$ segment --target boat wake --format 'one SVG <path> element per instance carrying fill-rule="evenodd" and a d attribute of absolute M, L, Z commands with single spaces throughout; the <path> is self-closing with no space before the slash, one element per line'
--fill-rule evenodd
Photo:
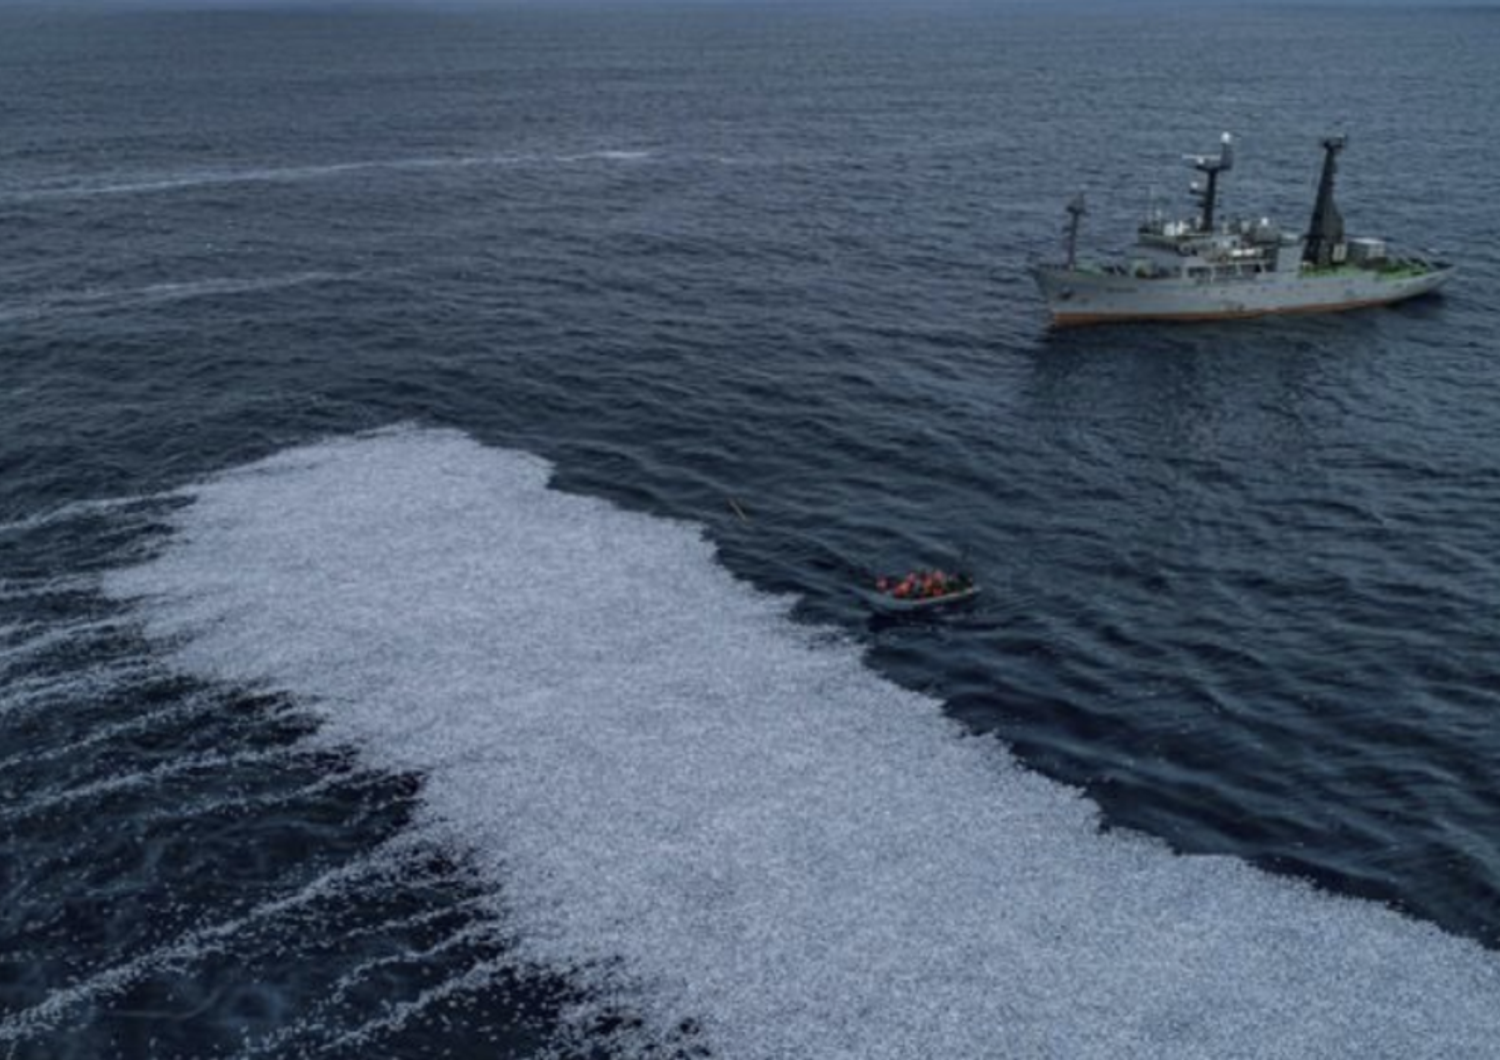
<path fill-rule="evenodd" d="M 140 565 L 105 575 L 108 596 L 129 603 L 172 667 L 198 680 L 282 692 L 322 719 L 315 743 L 356 748 L 364 766 L 422 776 L 415 834 L 471 858 L 494 889 L 493 909 L 517 944 L 509 958 L 475 961 L 470 990 L 516 960 L 558 971 L 594 998 L 568 1015 L 581 1033 L 604 1008 L 640 1013 L 617 1032 L 628 1049 L 695 1027 L 714 1056 L 863 1055 L 1450 1057 L 1483 1053 L 1500 1033 L 1500 961 L 1479 947 L 1371 904 L 1335 898 L 1225 858 L 1182 857 L 1143 837 L 1099 831 L 1094 807 L 1075 792 L 1021 769 L 998 743 L 965 735 L 932 700 L 889 684 L 864 667 L 857 645 L 832 642 L 789 621 L 787 605 L 731 578 L 697 529 L 548 489 L 549 466 L 527 454 L 490 450 L 455 432 L 400 429 L 286 452 L 192 488 L 165 547 Z"/>
<path fill-rule="evenodd" d="M 308 285 L 341 282 L 350 279 L 348 275 L 324 271 L 304 271 L 279 275 L 243 278 L 210 278 L 135 286 L 112 286 L 76 291 L 51 293 L 25 302 L 0 305 L 0 324 L 32 322 L 42 320 L 140 309 L 158 304 L 171 304 L 192 299 L 260 293 Z"/>
<path fill-rule="evenodd" d="M 20 188 L 0 195 L 0 201 L 16 204 L 110 196 L 154 195 L 204 187 L 252 184 L 304 183 L 374 172 L 422 172 L 486 167 L 503 168 L 532 168 L 589 162 L 640 162 L 654 157 L 650 150 L 611 148 L 559 154 L 506 152 L 360 160 L 318 165 L 202 169 L 143 175 L 130 179 L 108 178 L 84 178 Z"/>
<path fill-rule="evenodd" d="M 423 857 L 423 851 L 409 840 L 397 840 L 361 860 L 328 871 L 238 915 L 185 929 L 164 943 L 127 960 L 95 970 L 35 1006 L 0 1018 L 0 1045 L 24 1042 L 65 1022 L 80 1009 L 92 1003 L 121 994 L 142 979 L 198 964 L 230 949 L 245 947 L 247 937 L 283 933 L 287 918 L 316 918 L 319 906 L 336 902 L 351 890 L 369 885 L 370 881 L 410 875 L 411 863 Z"/>

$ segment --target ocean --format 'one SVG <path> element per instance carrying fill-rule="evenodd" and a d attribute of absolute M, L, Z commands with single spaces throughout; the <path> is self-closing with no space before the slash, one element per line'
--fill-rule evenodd
<path fill-rule="evenodd" d="M 1494 8 L 658 4 L 431 10 L 360 5 L 194 10 L 0 7 L 0 1054 L 8 1058 L 389 1057 L 1500 1058 L 1500 372 L 1494 354 L 1500 267 L 1500 18 Z M 1383 310 L 1220 324 L 1051 330 L 1027 266 L 1059 253 L 1065 203 L 1087 191 L 1086 254 L 1122 251 L 1150 199 L 1190 210 L 1182 154 L 1212 151 L 1226 129 L 1238 137 L 1222 213 L 1305 223 L 1326 134 L 1347 132 L 1339 199 L 1351 230 L 1438 253 L 1461 267 L 1442 295 Z M 922 566 L 964 568 L 983 588 L 973 606 L 909 622 L 878 619 L 862 594 L 875 574 Z"/>

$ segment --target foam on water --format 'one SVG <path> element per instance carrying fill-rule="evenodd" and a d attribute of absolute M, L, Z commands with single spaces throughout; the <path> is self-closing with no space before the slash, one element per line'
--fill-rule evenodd
<path fill-rule="evenodd" d="M 97 696 L 118 687 L 123 682 L 148 675 L 151 671 L 149 666 L 134 662 L 88 666 L 67 677 L 45 674 L 16 678 L 8 676 L 4 660 L 0 660 L 0 679 L 5 683 L 0 692 L 0 718 L 19 718 L 26 714 L 67 707 L 71 703 Z"/>
<path fill-rule="evenodd" d="M 329 1041 L 323 1050 L 328 1052 L 353 1047 L 368 1048 L 382 1036 L 403 1027 L 416 1016 L 461 994 L 476 992 L 490 983 L 513 963 L 507 958 L 492 958 L 474 964 L 462 974 L 423 991 L 414 999 L 392 1004 L 384 1015 L 345 1032 Z M 483 928 L 451 937 L 442 948 L 449 948 L 484 937 L 486 933 Z"/>
<path fill-rule="evenodd" d="M 0 649 L 0 672 L 4 672 L 4 668 L 22 665 L 26 662 L 64 645 L 73 644 L 90 637 L 95 637 L 115 631 L 118 625 L 110 620 L 76 622 L 53 628 L 14 625 L 0 631 L 0 636 L 15 643 Z"/>
<path fill-rule="evenodd" d="M 97 726 L 81 738 L 42 750 L 29 749 L 19 754 L 0 756 L 0 774 L 19 765 L 34 766 L 48 761 L 72 759 L 87 749 L 111 744 L 121 739 L 148 732 L 156 728 L 188 720 L 208 709 L 205 703 L 189 697 L 185 702 L 136 716 L 125 721 Z M 5 714 L 5 698 L 0 696 L 0 718 Z"/>
<path fill-rule="evenodd" d="M 79 291 L 52 293 L 28 302 L 0 306 L 0 324 L 110 312 L 200 298 L 262 293 L 299 286 L 340 282 L 351 278 L 343 274 L 315 271 L 305 271 L 286 274 L 248 278 L 210 278 L 136 286 L 106 287 Z"/>
<path fill-rule="evenodd" d="M 185 774 L 218 772 L 234 766 L 279 761 L 288 757 L 287 751 L 271 751 L 232 753 L 202 753 L 181 757 L 171 762 L 146 771 L 125 773 L 58 790 L 44 790 L 31 794 L 23 801 L 0 810 L 0 827 L 8 827 L 21 820 L 44 813 L 49 813 L 72 804 L 126 791 L 155 787 L 167 780 Z"/>
<path fill-rule="evenodd" d="M 0 192 L 0 202 L 24 203 L 110 196 L 151 195 L 209 186 L 226 185 L 300 183 L 371 172 L 463 169 L 475 167 L 522 167 L 590 161 L 619 162 L 641 161 L 652 156 L 649 150 L 609 148 L 562 154 L 503 152 L 356 160 L 312 165 L 199 169 L 139 176 L 128 179 L 92 178 Z"/>
<path fill-rule="evenodd" d="M 318 1040 L 320 1052 L 369 1042 L 401 1027 L 425 1010 L 463 993 L 477 994 L 513 962 L 508 958 L 487 958 L 463 969 L 459 974 L 421 992 L 412 999 L 386 1004 L 380 1017 L 351 1025 L 342 1012 L 352 996 L 368 988 L 384 974 L 423 963 L 469 946 L 486 951 L 504 947 L 504 941 L 480 899 L 471 899 L 395 923 L 383 922 L 374 930 L 413 929 L 454 919 L 455 913 L 473 914 L 475 918 L 427 948 L 374 958 L 360 963 L 340 977 L 323 997 L 299 1010 L 298 1019 L 251 1043 L 239 1054 L 242 1060 L 263 1056 L 305 1055 L 307 1039 Z M 362 933 L 357 928 L 341 936 L 346 940 Z"/>
<path fill-rule="evenodd" d="M 7 197 L 14 202 L 162 193 L 207 186 L 263 183 L 292 183 L 324 179 L 368 171 L 462 167 L 483 164 L 504 164 L 516 162 L 516 156 L 493 155 L 489 156 L 431 157 L 352 161 L 319 165 L 191 170 L 122 180 L 96 179 L 16 190 Z"/>
<path fill-rule="evenodd" d="M 32 1007 L 0 1017 L 0 1045 L 25 1041 L 40 1031 L 58 1026 L 80 1007 L 120 993 L 141 978 L 167 970 L 185 968 L 232 947 L 254 933 L 272 931 L 287 917 L 302 914 L 308 907 L 369 885 L 371 880 L 393 880 L 402 876 L 409 862 L 427 853 L 415 839 L 397 839 L 383 845 L 369 856 L 328 871 L 282 895 L 261 903 L 246 913 L 193 928 L 165 944 L 108 968 L 90 970 L 86 975 Z"/>
<path fill-rule="evenodd" d="M 107 594 L 135 601 L 147 632 L 191 675 L 285 692 L 325 720 L 320 738 L 357 747 L 370 765 L 422 774 L 423 835 L 460 845 L 491 879 L 522 959 L 568 974 L 609 1004 L 639 1012 L 659 1039 L 691 1020 L 717 1057 L 1450 1057 L 1491 1055 L 1500 1035 L 1500 960 L 1477 946 L 1370 904 L 1328 896 L 1227 859 L 1179 857 L 1146 838 L 1099 832 L 1094 808 L 1075 792 L 1025 771 L 994 741 L 966 736 L 932 700 L 892 685 L 863 666 L 858 648 L 792 624 L 784 602 L 730 578 L 696 529 L 547 489 L 548 465 L 444 431 L 398 430 L 291 451 L 195 487 L 166 548 L 140 566 L 106 576 Z"/>
<path fill-rule="evenodd" d="M 47 529 L 90 517 L 115 517 L 123 513 L 139 513 L 167 498 L 163 495 L 149 495 L 145 497 L 110 498 L 71 502 L 43 512 L 0 524 L 0 535 L 25 533 L 41 529 Z M 81 576 L 12 580 L 0 579 L 0 601 L 68 591 L 94 591 L 94 580 Z"/>

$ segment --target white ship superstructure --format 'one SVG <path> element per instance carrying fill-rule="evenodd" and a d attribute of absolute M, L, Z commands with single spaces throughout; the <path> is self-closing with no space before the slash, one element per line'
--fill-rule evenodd
<path fill-rule="evenodd" d="M 1079 263 L 1076 252 L 1079 224 L 1086 211 L 1081 195 L 1070 204 L 1065 263 L 1038 266 L 1033 270 L 1056 325 L 1067 325 L 1142 320 L 1197 320 L 1342 310 L 1390 303 L 1431 292 L 1455 272 L 1452 265 L 1419 258 L 1393 256 L 1383 239 L 1347 239 L 1333 195 L 1338 155 L 1347 143 L 1342 136 L 1323 140 L 1325 157 L 1316 206 L 1307 233 L 1298 236 L 1283 231 L 1269 220 L 1219 222 L 1216 215 L 1220 175 L 1233 167 L 1233 141 L 1226 133 L 1218 156 L 1192 156 L 1190 160 L 1205 180 L 1194 188 L 1202 209 L 1193 220 L 1170 220 L 1151 215 L 1140 227 L 1134 254 L 1125 261 L 1101 265 Z"/>

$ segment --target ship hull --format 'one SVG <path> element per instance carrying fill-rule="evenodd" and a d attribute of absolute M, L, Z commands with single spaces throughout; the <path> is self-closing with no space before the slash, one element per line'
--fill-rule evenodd
<path fill-rule="evenodd" d="M 1345 269 L 1319 275 L 1268 273 L 1227 281 L 1204 282 L 1180 277 L 1138 278 L 1122 273 L 1039 265 L 1033 272 L 1057 327 L 1137 321 L 1198 321 L 1246 318 L 1279 314 L 1324 313 L 1390 304 L 1433 292 L 1453 274 L 1453 267 L 1438 265 L 1424 271 Z"/>

